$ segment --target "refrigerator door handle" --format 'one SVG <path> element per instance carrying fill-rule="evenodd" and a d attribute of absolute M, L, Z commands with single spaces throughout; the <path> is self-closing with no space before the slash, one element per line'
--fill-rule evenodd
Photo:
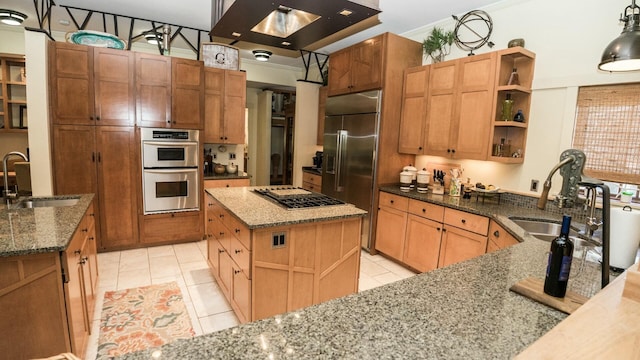
<path fill-rule="evenodd" d="M 339 130 L 337 133 L 337 140 L 336 153 L 337 157 L 336 164 L 335 189 L 335 191 L 340 192 L 344 190 L 344 186 L 342 184 L 342 175 L 343 161 L 345 160 L 347 148 L 347 143 L 348 131 L 344 130 Z"/>

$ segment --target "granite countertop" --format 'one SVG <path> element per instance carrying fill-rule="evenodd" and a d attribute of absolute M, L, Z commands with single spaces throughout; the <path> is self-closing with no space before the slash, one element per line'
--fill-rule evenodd
<path fill-rule="evenodd" d="M 82 194 L 84 195 L 44 197 L 48 199 L 80 198 L 78 203 L 72 206 L 24 208 L 7 208 L 4 204 L 0 209 L 0 257 L 4 257 L 63 251 L 67 248 L 72 236 L 83 217 L 94 196 L 93 194 Z"/>
<path fill-rule="evenodd" d="M 531 276 L 542 278 L 545 272 L 549 243 L 534 238 L 509 220 L 510 216 L 554 218 L 559 217 L 536 209 L 524 209 L 517 206 L 502 204 L 488 204 L 445 196 L 401 193 L 396 185 L 383 190 L 487 216 L 499 222 L 522 242 L 513 246 L 469 260 L 393 283 L 274 317 L 186 340 L 180 340 L 161 347 L 123 356 L 124 359 L 257 359 L 272 358 L 311 359 L 353 359 L 406 358 L 447 359 L 456 358 L 489 359 L 511 359 L 564 319 L 566 315 L 508 290 L 514 283 Z M 590 297 L 599 290 L 599 266 L 574 259 L 574 267 L 581 270 L 569 282 L 569 289 Z"/>
<path fill-rule="evenodd" d="M 287 209 L 252 191 L 256 189 L 264 189 L 264 187 L 232 187 L 228 188 L 210 188 L 204 189 L 222 204 L 228 211 L 232 213 L 250 229 L 290 225 L 311 222 L 317 222 L 365 216 L 367 212 L 350 204 L 311 208 L 297 209 Z"/>
<path fill-rule="evenodd" d="M 318 168 L 310 166 L 303 166 L 302 169 L 303 172 L 307 172 L 316 175 L 322 175 L 322 173 L 321 168 Z"/>
<path fill-rule="evenodd" d="M 204 180 L 218 180 L 239 179 L 249 179 L 250 177 L 246 172 L 242 172 L 240 171 L 233 174 L 226 173 L 218 175 L 218 174 L 207 175 L 206 173 L 204 176 Z"/>

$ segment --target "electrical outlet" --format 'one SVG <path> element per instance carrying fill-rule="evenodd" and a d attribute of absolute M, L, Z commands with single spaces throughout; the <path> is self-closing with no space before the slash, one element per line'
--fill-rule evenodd
<path fill-rule="evenodd" d="M 229 153 L 229 159 L 232 160 L 236 159 L 236 154 L 234 153 Z"/>
<path fill-rule="evenodd" d="M 538 190 L 539 181 L 537 180 L 533 180 L 532 178 L 530 186 L 530 191 L 537 192 Z"/>

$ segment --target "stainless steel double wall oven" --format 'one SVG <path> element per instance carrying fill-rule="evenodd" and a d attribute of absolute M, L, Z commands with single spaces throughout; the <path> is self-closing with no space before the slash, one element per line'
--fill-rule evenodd
<path fill-rule="evenodd" d="M 176 130 L 157 128 L 141 128 L 141 141 L 143 192 L 144 214 L 195 210 L 199 210 L 199 130 Z"/>

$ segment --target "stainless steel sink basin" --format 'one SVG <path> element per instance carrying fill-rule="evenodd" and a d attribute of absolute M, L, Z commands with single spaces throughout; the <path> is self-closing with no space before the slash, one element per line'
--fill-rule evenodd
<path fill-rule="evenodd" d="M 16 208 L 25 208 L 48 207 L 57 207 L 72 206 L 78 204 L 79 198 L 52 199 L 44 199 L 32 198 L 21 201 L 13 206 Z"/>
<path fill-rule="evenodd" d="M 542 240 L 551 241 L 560 234 L 561 224 L 545 220 L 532 220 L 510 219 L 515 223 L 533 236 Z M 578 232 L 571 228 L 569 236 L 577 236 Z"/>

